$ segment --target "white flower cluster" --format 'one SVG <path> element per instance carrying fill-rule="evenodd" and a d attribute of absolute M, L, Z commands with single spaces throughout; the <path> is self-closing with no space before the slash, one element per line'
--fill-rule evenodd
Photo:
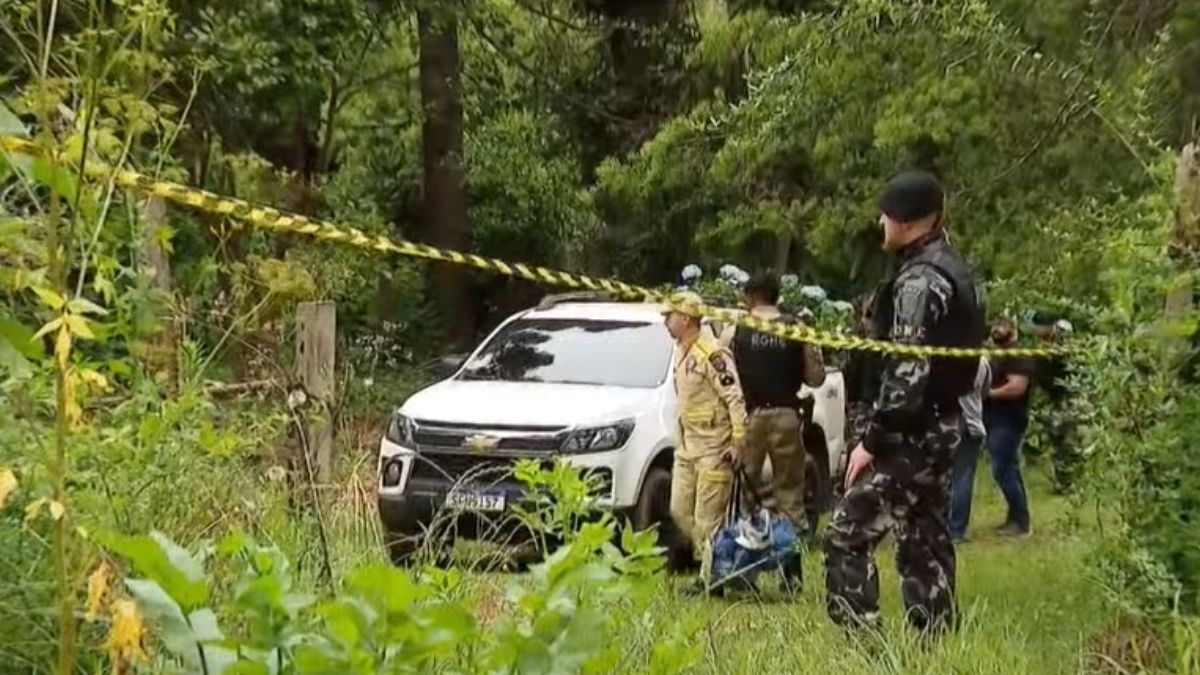
<path fill-rule="evenodd" d="M 781 289 L 789 300 L 785 301 L 787 305 L 796 307 L 800 317 L 807 321 L 813 321 L 818 313 L 823 315 L 833 313 L 845 316 L 853 313 L 853 307 L 849 302 L 831 299 L 827 290 L 817 285 L 802 285 L 798 275 L 789 273 L 781 276 L 779 280 Z M 731 290 L 743 287 L 751 278 L 750 274 L 733 263 L 720 266 L 716 279 Z M 693 263 L 685 266 L 680 273 L 682 283 L 676 289 L 685 290 L 696 286 L 705 275 L 701 266 Z"/>
<path fill-rule="evenodd" d="M 808 299 L 819 303 L 823 302 L 828 298 L 828 294 L 822 287 L 814 285 L 801 286 L 800 292 L 802 296 Z"/>
<path fill-rule="evenodd" d="M 750 280 L 750 275 L 745 271 L 735 265 L 729 264 L 725 264 L 719 270 L 719 274 L 722 279 L 734 285 L 740 286 Z"/>

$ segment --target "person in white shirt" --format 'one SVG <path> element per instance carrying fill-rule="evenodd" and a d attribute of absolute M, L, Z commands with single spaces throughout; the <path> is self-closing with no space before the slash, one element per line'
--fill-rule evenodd
<path fill-rule="evenodd" d="M 987 357 L 982 357 L 972 390 L 960 398 L 965 430 L 961 443 L 955 454 L 951 482 L 951 496 L 949 504 L 949 528 L 951 539 L 956 544 L 965 540 L 971 509 L 976 468 L 980 451 L 985 441 L 986 433 L 982 409 L 984 393 L 990 389 L 991 369 Z"/>

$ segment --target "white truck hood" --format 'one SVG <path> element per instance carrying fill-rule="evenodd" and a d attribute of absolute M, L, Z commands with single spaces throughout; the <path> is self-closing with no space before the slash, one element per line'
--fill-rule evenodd
<path fill-rule="evenodd" d="M 487 424 L 527 426 L 582 426 L 607 423 L 637 416 L 653 409 L 658 390 L 584 385 L 570 385 L 529 382 L 509 382 L 458 380 L 447 380 L 414 394 L 399 410 L 402 414 L 418 420 L 470 424 Z"/>

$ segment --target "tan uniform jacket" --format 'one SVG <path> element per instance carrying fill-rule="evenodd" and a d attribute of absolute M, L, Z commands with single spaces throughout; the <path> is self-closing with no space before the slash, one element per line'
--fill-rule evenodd
<path fill-rule="evenodd" d="M 702 332 L 692 344 L 678 347 L 674 374 L 679 420 L 681 456 L 698 457 L 723 453 L 731 447 L 734 441 L 744 441 L 747 417 L 743 396 L 732 355 L 707 332 Z"/>

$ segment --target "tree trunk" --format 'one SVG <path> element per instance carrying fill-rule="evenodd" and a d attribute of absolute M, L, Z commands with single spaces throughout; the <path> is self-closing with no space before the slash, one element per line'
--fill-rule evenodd
<path fill-rule="evenodd" d="M 782 275 L 787 273 L 787 268 L 790 257 L 794 236 L 793 232 L 789 229 L 784 229 L 778 233 L 777 238 L 773 271 L 777 275 Z"/>
<path fill-rule="evenodd" d="M 1200 255 L 1200 142 L 1193 142 L 1184 147 L 1177 162 L 1174 191 L 1175 197 L 1174 224 L 1170 252 L 1178 272 L 1187 271 L 1168 292 L 1163 315 L 1168 322 L 1184 321 L 1195 312 L 1195 276 L 1192 272 Z M 1189 342 L 1186 338 L 1181 338 L 1176 346 L 1180 355 L 1178 367 L 1187 371 Z"/>
<path fill-rule="evenodd" d="M 418 11 L 420 89 L 424 115 L 422 135 L 423 180 L 423 239 L 433 246 L 463 251 L 470 246 L 471 232 L 466 200 L 464 170 L 462 165 L 463 125 L 460 95 L 457 20 L 451 9 L 436 9 L 426 6 Z M 445 318 L 451 345 L 458 348 L 467 346 L 473 337 L 475 318 L 470 302 L 469 278 L 464 267 L 434 262 L 430 267 L 429 284 L 440 311 Z"/>
<path fill-rule="evenodd" d="M 175 314 L 172 308 L 172 296 L 173 288 L 171 266 L 168 251 L 163 245 L 162 231 L 167 227 L 166 203 L 160 198 L 154 197 L 147 200 L 142 207 L 142 263 L 151 278 L 152 285 L 159 293 L 157 312 L 163 323 L 162 331 L 143 347 L 146 351 L 143 355 L 147 364 L 152 371 L 167 374 L 168 387 L 173 391 L 178 383 L 178 333 Z"/>
<path fill-rule="evenodd" d="M 1200 249 L 1200 144 L 1190 143 L 1182 150 L 1177 164 L 1175 182 L 1175 218 L 1171 248 L 1172 255 L 1183 269 L 1189 269 Z M 1165 313 L 1168 320 L 1180 319 L 1193 309 L 1193 284 L 1179 284 L 1167 295 Z"/>

